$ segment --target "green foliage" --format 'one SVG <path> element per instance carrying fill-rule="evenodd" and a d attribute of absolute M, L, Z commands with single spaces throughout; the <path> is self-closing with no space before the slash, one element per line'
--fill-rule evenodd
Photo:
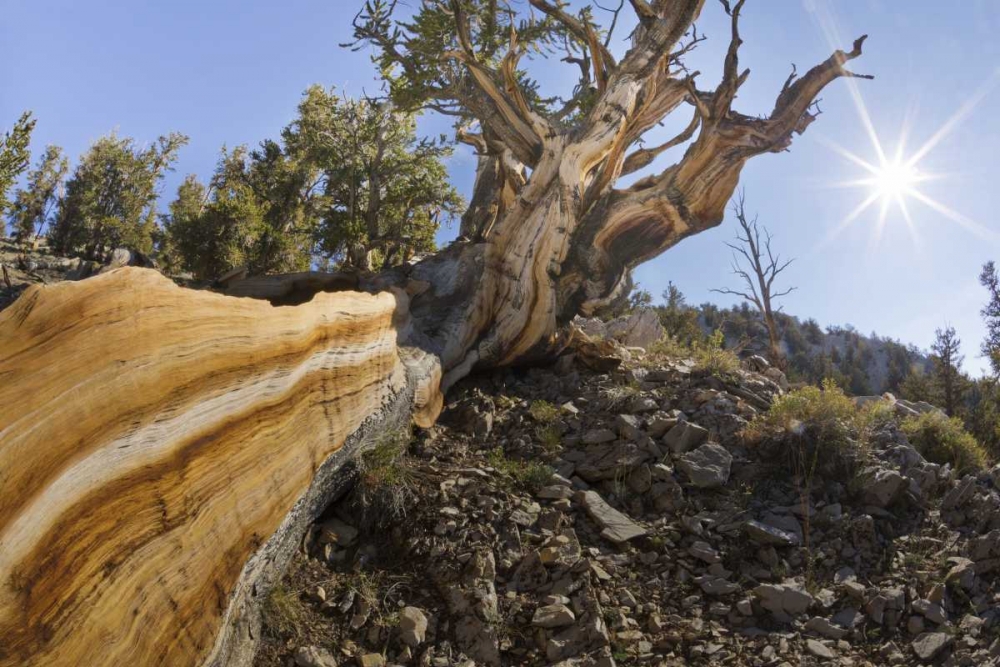
<path fill-rule="evenodd" d="M 981 347 L 982 353 L 989 359 L 994 374 L 1000 376 L 1000 277 L 993 261 L 989 261 L 983 266 L 979 279 L 982 286 L 989 291 L 989 299 L 986 305 L 982 308 L 981 313 L 987 328 L 987 332 Z"/>
<path fill-rule="evenodd" d="M 817 471 L 840 478 L 853 478 L 867 454 L 867 441 L 873 431 L 892 418 L 885 407 L 874 406 L 859 410 L 851 399 L 832 380 L 826 380 L 822 388 L 806 386 L 778 397 L 767 412 L 758 416 L 746 429 L 745 436 L 749 443 L 760 444 L 770 440 L 783 443 L 791 471 L 810 477 Z"/>
<path fill-rule="evenodd" d="M 24 112 L 10 131 L 6 132 L 0 140 L 0 217 L 4 214 L 11 204 L 7 199 L 7 193 L 20 175 L 27 169 L 30 159 L 29 143 L 36 122 L 32 117 L 31 112 Z"/>
<path fill-rule="evenodd" d="M 542 400 L 536 400 L 531 403 L 528 411 L 530 416 L 536 421 L 544 424 L 548 424 L 558 418 L 560 413 L 559 408 L 549 402 Z"/>
<path fill-rule="evenodd" d="M 966 427 L 991 455 L 993 459 L 1000 458 L 1000 383 L 994 378 L 982 378 L 971 383 L 968 394 L 969 409 L 966 418 Z"/>
<path fill-rule="evenodd" d="M 697 369 L 717 377 L 722 377 L 736 373 L 740 367 L 740 360 L 734 352 L 725 348 L 725 339 L 720 329 L 716 331 L 702 341 L 695 341 L 692 346 L 693 357 Z"/>
<path fill-rule="evenodd" d="M 408 430 L 397 430 L 382 434 L 373 446 L 362 454 L 357 461 L 359 479 L 353 493 L 363 512 L 364 520 L 370 525 L 382 525 L 403 518 L 415 495 L 414 489 L 416 482 L 413 466 L 406 454 L 412 436 Z"/>
<path fill-rule="evenodd" d="M 117 247 L 126 247 L 148 253 L 152 251 L 156 212 L 157 186 L 176 158 L 179 149 L 187 143 L 188 137 L 178 133 L 162 136 L 149 148 L 140 148 L 132 138 L 122 138 L 113 133 L 94 143 L 83 156 L 66 185 L 66 193 L 50 232 L 53 248 L 64 254 L 81 252 L 94 258 L 105 250 Z"/>
<path fill-rule="evenodd" d="M 942 399 L 945 411 L 950 417 L 955 415 L 965 387 L 960 369 L 964 358 L 959 353 L 961 343 L 954 328 L 950 326 L 936 331 L 936 338 L 931 347 L 935 381 L 938 392 Z"/>
<path fill-rule="evenodd" d="M 302 622 L 306 614 L 306 607 L 299 594 L 282 584 L 278 584 L 272 589 L 265 599 L 262 608 L 263 625 L 266 632 L 276 639 L 284 639 L 290 637 L 297 637 L 301 635 Z"/>
<path fill-rule="evenodd" d="M 45 226 L 50 220 L 58 200 L 62 183 L 68 170 L 68 162 L 59 147 L 49 145 L 40 158 L 35 169 L 28 173 L 26 187 L 17 191 L 11 211 L 11 219 L 16 237 L 22 242 L 26 242 L 40 235 Z"/>
<path fill-rule="evenodd" d="M 528 461 L 514 460 L 507 458 L 502 447 L 496 447 L 488 453 L 487 460 L 490 465 L 500 473 L 512 479 L 514 483 L 531 491 L 535 491 L 548 483 L 552 476 L 553 471 L 549 466 L 537 461 Z"/>
<path fill-rule="evenodd" d="M 682 344 L 691 345 L 702 340 L 704 335 L 699 324 L 699 318 L 697 309 L 688 306 L 682 292 L 670 281 L 668 287 L 663 294 L 663 305 L 657 309 L 661 323 L 665 330 L 668 337 Z"/>
<path fill-rule="evenodd" d="M 246 267 L 251 275 L 307 269 L 314 260 L 372 270 L 403 263 L 415 253 L 434 250 L 434 238 L 439 225 L 458 214 L 463 200 L 449 184 L 444 160 L 452 151 L 444 142 L 416 138 L 415 116 L 393 112 L 387 105 L 341 98 L 332 91 L 315 85 L 305 92 L 295 120 L 282 131 L 281 142 L 266 140 L 253 152 L 243 145 L 230 151 L 224 149 L 207 193 L 190 179 L 179 188 L 177 200 L 164 220 L 166 236 L 160 250 L 170 263 L 180 266 L 203 279 L 212 279 L 237 267 Z"/>
<path fill-rule="evenodd" d="M 283 139 L 289 155 L 298 162 L 311 165 L 317 172 L 315 207 L 321 213 L 315 233 L 317 253 L 335 262 L 373 270 L 402 263 L 414 253 L 434 250 L 434 237 L 440 223 L 459 214 L 463 206 L 462 199 L 450 184 L 443 160 L 451 155 L 453 149 L 443 140 L 417 139 L 415 115 L 394 112 L 389 104 L 343 98 L 318 85 L 307 90 L 300 105 L 298 118 L 283 131 Z"/>
<path fill-rule="evenodd" d="M 181 266 L 203 280 L 216 278 L 234 268 L 246 267 L 254 274 L 285 270 L 292 271 L 308 267 L 308 245 L 295 251 L 275 242 L 284 239 L 269 223 L 274 217 L 267 202 L 254 187 L 254 181 L 258 176 L 252 172 L 255 168 L 252 158 L 244 146 L 230 151 L 223 149 L 209 192 L 191 175 L 179 186 L 177 198 L 170 206 L 170 214 L 164 218 L 165 240 L 160 253 L 168 257 L 165 264 Z"/>
<path fill-rule="evenodd" d="M 370 46 L 374 47 L 373 61 L 388 86 L 393 103 L 402 110 L 416 111 L 429 100 L 466 120 L 471 114 L 459 103 L 466 81 L 465 69 L 453 59 L 442 58 L 442 54 L 461 51 L 455 19 L 467 25 L 468 40 L 478 62 L 495 70 L 507 51 L 512 27 L 516 30 L 519 47 L 528 54 L 547 54 L 553 47 L 566 45 L 576 55 L 580 55 L 579 41 L 560 24 L 540 14 L 513 5 L 500 9 L 494 0 L 463 0 L 459 3 L 431 0 L 419 3 L 419 8 L 411 14 L 396 0 L 368 0 L 354 22 L 354 41 L 350 46 L 358 50 Z M 559 99 L 542 99 L 538 93 L 538 85 L 522 69 L 514 73 L 525 93 L 526 101 L 538 113 L 550 113 L 558 106 Z M 586 11 L 579 18 L 594 27 L 596 35 L 603 34 Z M 575 111 L 582 114 L 587 108 L 582 99 Z M 455 6 L 461 9 L 461 15 L 456 17 Z"/>
<path fill-rule="evenodd" d="M 933 411 L 905 419 L 901 427 L 915 448 L 931 462 L 942 464 L 951 464 L 953 468 L 962 473 L 980 469 L 987 465 L 989 458 L 986 452 L 971 434 L 966 431 L 961 420 L 947 417 L 939 412 Z"/>

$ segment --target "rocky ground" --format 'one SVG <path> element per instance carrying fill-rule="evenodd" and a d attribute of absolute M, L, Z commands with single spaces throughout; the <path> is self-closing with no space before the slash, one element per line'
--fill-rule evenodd
<path fill-rule="evenodd" d="M 879 427 L 861 471 L 852 478 L 795 476 L 773 448 L 747 445 L 744 428 L 782 392 L 780 373 L 717 373 L 651 356 L 600 374 L 565 356 L 555 367 L 472 378 L 454 391 L 440 425 L 414 435 L 390 434 L 361 462 L 358 485 L 323 516 L 286 578 L 268 599 L 262 665 L 666 665 L 1000 665 L 1000 467 L 964 477 L 923 459 L 891 421 Z"/>

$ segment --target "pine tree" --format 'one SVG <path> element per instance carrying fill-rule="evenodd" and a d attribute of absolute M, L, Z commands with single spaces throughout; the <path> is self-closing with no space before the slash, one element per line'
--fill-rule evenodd
<path fill-rule="evenodd" d="M 32 117 L 31 112 L 26 111 L 21 116 L 10 131 L 0 138 L 0 216 L 4 215 L 10 205 L 6 195 L 19 176 L 27 169 L 30 159 L 29 143 L 36 122 Z M 0 233 L 4 230 L 0 224 Z"/>
<path fill-rule="evenodd" d="M 158 184 L 175 160 L 179 149 L 187 143 L 188 137 L 178 133 L 162 136 L 152 146 L 142 149 L 130 138 L 122 138 L 113 133 L 94 143 L 83 156 L 66 185 L 66 191 L 50 233 L 54 249 L 65 254 L 80 252 L 90 257 L 96 257 L 106 250 L 117 247 L 127 247 L 144 252 L 152 252 Z"/>
<path fill-rule="evenodd" d="M 986 336 L 981 347 L 982 353 L 989 359 L 994 375 L 1000 376 L 1000 277 L 993 261 L 989 261 L 983 266 L 980 276 L 980 282 L 989 292 L 989 300 L 980 312 L 984 319 L 987 329 Z"/>
<path fill-rule="evenodd" d="M 23 243 L 29 242 L 41 234 L 46 224 L 50 221 L 61 193 L 61 186 L 68 170 L 68 162 L 60 147 L 49 145 L 39 160 L 35 169 L 28 174 L 26 187 L 17 191 L 12 208 L 11 219 L 16 237 Z"/>
<path fill-rule="evenodd" d="M 961 343 L 954 328 L 949 326 L 944 329 L 936 329 L 936 338 L 931 347 L 934 366 L 934 384 L 948 416 L 955 416 L 958 410 L 963 390 L 963 383 L 960 369 L 964 359 L 960 354 L 960 347 Z"/>

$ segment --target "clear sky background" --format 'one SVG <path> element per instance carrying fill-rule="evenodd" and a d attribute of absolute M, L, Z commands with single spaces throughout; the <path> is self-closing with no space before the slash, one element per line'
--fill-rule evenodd
<path fill-rule="evenodd" d="M 918 201 L 911 201 L 912 232 L 898 209 L 890 208 L 882 234 L 877 236 L 879 206 L 873 206 L 837 235 L 830 235 L 871 190 L 833 186 L 866 176 L 863 169 L 831 148 L 835 144 L 872 163 L 879 159 L 848 83 L 836 81 L 822 94 L 822 115 L 788 153 L 754 158 L 742 174 L 748 206 L 774 234 L 776 248 L 798 260 L 787 270 L 787 281 L 799 288 L 784 300 L 786 312 L 828 324 L 851 324 L 864 333 L 873 331 L 927 348 L 936 328 L 951 323 L 963 340 L 969 371 L 986 367 L 977 350 L 984 331 L 978 312 L 986 296 L 976 280 L 983 261 L 1000 258 L 1000 189 L 996 174 L 1000 144 L 1000 3 L 995 0 L 907 0 L 749 0 L 743 14 L 741 64 L 753 70 L 735 105 L 742 113 L 767 114 L 793 62 L 803 71 L 830 55 L 832 38 L 845 48 L 860 34 L 869 33 L 864 55 L 851 68 L 877 77 L 856 84 L 875 133 L 889 154 L 895 152 L 903 126 L 910 127 L 904 154 L 912 154 L 961 110 L 966 112 L 919 162 L 919 171 L 945 176 L 920 185 L 921 192 L 959 214 L 965 225 Z M 379 92 L 368 51 L 352 52 L 337 45 L 350 39 L 350 21 L 362 0 L 176 0 L 156 3 L 119 0 L 1 0 L 0 127 L 9 127 L 24 108 L 33 110 L 38 120 L 32 147 L 36 155 L 47 142 L 62 145 L 73 158 L 111 129 L 145 142 L 174 129 L 192 138 L 164 186 L 163 209 L 185 173 L 210 176 L 222 145 L 252 144 L 277 134 L 292 118 L 301 92 L 310 84 L 334 85 L 352 95 Z M 694 302 L 735 303 L 709 289 L 734 284 L 726 242 L 736 233 L 730 217 L 720 227 L 687 240 L 637 271 L 637 280 L 657 296 L 671 280 Z M 729 26 L 718 4 L 710 0 L 697 27 L 709 37 L 688 60 L 702 88 L 714 87 L 720 74 Z M 471 190 L 475 161 L 461 148 L 449 164 L 455 184 L 466 194 Z M 543 83 L 564 90 L 574 83 L 574 70 L 562 64 L 534 70 Z M 660 131 L 666 136 L 687 123 L 689 113 L 685 108 Z M 448 122 L 428 117 L 420 125 L 427 132 L 448 131 Z M 677 151 L 662 156 L 656 166 L 666 167 L 680 156 Z M 455 237 L 455 228 L 441 230 L 441 243 Z"/>

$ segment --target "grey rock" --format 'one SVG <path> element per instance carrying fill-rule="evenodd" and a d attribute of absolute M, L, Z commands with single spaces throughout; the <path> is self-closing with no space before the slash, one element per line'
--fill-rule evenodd
<path fill-rule="evenodd" d="M 428 625 L 428 620 L 425 614 L 419 608 L 407 606 L 403 608 L 400 613 L 399 627 L 400 633 L 400 638 L 403 643 L 412 648 L 416 648 L 424 642 Z"/>
<path fill-rule="evenodd" d="M 907 482 L 899 472 L 894 470 L 880 470 L 867 486 L 865 493 L 865 501 L 869 504 L 882 508 L 886 508 L 893 503 L 907 486 Z"/>
<path fill-rule="evenodd" d="M 806 650 L 813 655 L 822 659 L 831 660 L 836 656 L 827 646 L 816 640 L 812 639 L 806 639 Z"/>
<path fill-rule="evenodd" d="M 638 308 L 627 316 L 620 317 L 607 323 L 605 328 L 608 337 L 614 338 L 626 347 L 634 347 L 647 348 L 661 339 L 665 334 L 665 330 L 660 322 L 657 312 L 651 308 Z"/>
<path fill-rule="evenodd" d="M 703 592 L 708 595 L 717 596 L 729 595 L 740 591 L 740 586 L 721 577 L 710 575 L 705 575 L 696 579 Z"/>
<path fill-rule="evenodd" d="M 844 637 L 848 634 L 845 629 L 836 625 L 829 620 L 821 617 L 814 617 L 805 624 L 805 628 L 810 631 L 825 637 L 838 640 Z"/>
<path fill-rule="evenodd" d="M 587 511 L 590 516 L 602 529 L 601 536 L 617 544 L 624 543 L 632 539 L 646 535 L 646 530 L 636 524 L 626 516 L 609 505 L 600 495 L 593 491 L 586 491 L 577 493 L 577 500 Z"/>
<path fill-rule="evenodd" d="M 587 445 L 600 444 L 610 442 L 616 440 L 616 436 L 614 432 L 609 429 L 603 428 L 599 429 L 593 429 L 583 434 L 582 439 L 583 444 Z"/>
<path fill-rule="evenodd" d="M 946 623 L 948 619 L 945 610 L 940 604 L 925 599 L 915 600 L 912 606 L 915 611 L 929 620 L 939 625 Z"/>
<path fill-rule="evenodd" d="M 671 428 L 663 438 L 663 442 L 672 454 L 682 454 L 691 451 L 705 442 L 709 435 L 708 430 L 698 425 L 688 421 L 681 421 Z"/>
<path fill-rule="evenodd" d="M 659 404 L 653 398 L 646 396 L 636 396 L 629 404 L 628 408 L 629 412 L 637 414 L 652 412 L 658 410 Z"/>
<path fill-rule="evenodd" d="M 940 632 L 927 632 L 920 635 L 912 642 L 911 646 L 918 657 L 922 660 L 932 660 L 945 648 L 949 645 L 952 639 L 950 635 Z"/>
<path fill-rule="evenodd" d="M 296 667 L 337 667 L 337 662 L 333 655 L 325 649 L 315 646 L 299 647 L 294 654 L 294 659 Z"/>
<path fill-rule="evenodd" d="M 719 563 L 721 558 L 717 550 L 707 543 L 702 541 L 697 541 L 689 547 L 688 552 L 697 559 L 709 564 Z"/>
<path fill-rule="evenodd" d="M 619 436 L 627 440 L 637 440 L 642 433 L 640 426 L 640 419 L 634 415 L 626 414 L 616 416 L 615 426 Z"/>
<path fill-rule="evenodd" d="M 797 546 L 800 542 L 798 536 L 793 533 L 753 520 L 744 523 L 745 530 L 749 539 L 758 544 L 780 546 Z"/>
<path fill-rule="evenodd" d="M 318 541 L 320 545 L 331 544 L 341 547 L 347 547 L 353 544 L 358 536 L 358 530 L 342 521 L 336 518 L 332 518 L 322 523 L 320 528 Z"/>
<path fill-rule="evenodd" d="M 543 628 L 553 628 L 571 625 L 575 622 L 576 618 L 573 612 L 565 604 L 552 604 L 537 608 L 532 618 L 532 625 Z"/>
<path fill-rule="evenodd" d="M 814 599 L 809 593 L 796 584 L 760 584 L 752 591 L 760 603 L 761 607 L 777 614 L 787 614 L 793 616 L 806 612 L 813 603 Z"/>
<path fill-rule="evenodd" d="M 709 443 L 703 445 L 681 457 L 677 464 L 678 468 L 685 473 L 694 485 L 700 488 L 717 488 L 725 485 L 728 481 L 733 457 L 725 448 L 717 444 Z"/>

